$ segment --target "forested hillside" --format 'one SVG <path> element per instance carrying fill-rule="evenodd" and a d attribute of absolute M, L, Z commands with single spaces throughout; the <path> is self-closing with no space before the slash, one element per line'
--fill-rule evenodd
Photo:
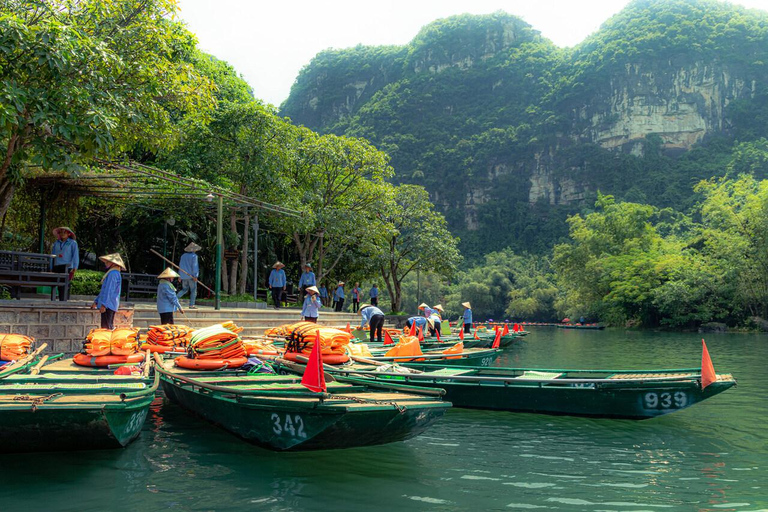
<path fill-rule="evenodd" d="M 574 49 L 558 48 L 519 18 L 500 12 L 484 16 L 462 15 L 436 21 L 425 27 L 404 47 L 360 47 L 322 52 L 301 73 L 280 112 L 317 131 L 365 137 L 391 156 L 397 182 L 423 184 L 446 217 L 453 232 L 462 238 L 462 253 L 472 262 L 484 254 L 507 247 L 520 251 L 545 252 L 568 235 L 565 216 L 593 207 L 598 191 L 625 200 L 687 211 L 701 199 L 692 188 L 700 180 L 746 171 L 762 179 L 768 171 L 760 139 L 768 135 L 768 13 L 710 0 L 636 0 Z"/>

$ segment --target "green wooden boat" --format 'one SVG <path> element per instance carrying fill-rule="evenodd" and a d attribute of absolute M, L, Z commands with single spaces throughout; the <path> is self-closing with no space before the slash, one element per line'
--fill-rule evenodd
<path fill-rule="evenodd" d="M 59 373 L 46 369 L 44 359 L 0 373 L 0 452 L 60 451 L 114 448 L 126 446 L 139 435 L 159 384 L 159 374 L 152 379 L 145 376 L 123 376 L 99 373 Z"/>
<path fill-rule="evenodd" d="M 457 354 L 444 354 L 440 351 L 430 352 L 425 350 L 422 355 L 414 356 L 401 356 L 389 357 L 377 354 L 372 350 L 373 356 L 366 359 L 375 363 L 394 363 L 419 362 L 423 361 L 436 364 L 443 366 L 477 366 L 486 367 L 491 366 L 496 359 L 501 355 L 503 349 L 477 348 L 465 348 L 464 352 Z"/>
<path fill-rule="evenodd" d="M 465 367 L 444 368 L 430 364 L 409 363 L 404 366 L 422 373 L 402 374 L 388 367 L 382 372 L 366 365 L 349 365 L 327 369 L 339 380 L 360 383 L 371 381 L 380 382 L 396 382 L 414 386 L 446 390 L 445 398 L 453 403 L 455 407 L 562 415 L 587 416 L 608 418 L 649 419 L 684 409 L 727 390 L 737 383 L 731 374 L 717 374 L 717 381 L 702 389 L 700 368 L 649 370 L 583 370 Z"/>
<path fill-rule="evenodd" d="M 605 326 L 596 324 L 588 324 L 584 325 L 574 324 L 556 324 L 556 328 L 567 329 L 590 330 L 601 330 L 605 329 Z"/>
<path fill-rule="evenodd" d="M 327 393 L 314 393 L 301 386 L 300 377 L 289 375 L 269 375 L 232 371 L 201 372 L 178 369 L 170 360 L 157 367 L 166 396 L 181 406 L 249 442 L 276 451 L 334 449 L 374 445 L 406 440 L 420 434 L 444 414 L 451 404 L 438 399 L 444 392 L 392 383 L 372 383 L 364 385 L 353 385 L 329 381 Z"/>

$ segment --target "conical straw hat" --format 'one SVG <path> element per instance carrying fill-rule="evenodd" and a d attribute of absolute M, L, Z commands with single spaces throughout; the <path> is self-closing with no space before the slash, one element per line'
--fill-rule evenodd
<path fill-rule="evenodd" d="M 464 302 L 462 303 L 461 304 L 461 305 L 467 308 L 471 309 L 471 305 L 470 302 Z"/>
<path fill-rule="evenodd" d="M 442 312 L 444 311 L 443 307 L 439 304 L 432 307 L 434 308 L 431 308 L 439 311 Z"/>
<path fill-rule="evenodd" d="M 307 293 L 308 292 L 310 292 L 310 291 L 316 294 L 319 294 L 319 291 L 317 287 L 315 286 L 310 286 L 306 288 Z"/>
<path fill-rule="evenodd" d="M 62 229 L 70 233 L 70 238 L 75 239 L 77 239 L 76 238 L 75 234 L 71 228 L 64 226 L 60 227 L 58 227 L 52 230 L 53 235 L 58 238 L 59 237 L 59 233 Z"/>
<path fill-rule="evenodd" d="M 187 252 L 194 252 L 198 251 L 202 249 L 202 247 L 197 244 L 193 242 L 192 242 L 184 249 L 186 253 Z"/>
<path fill-rule="evenodd" d="M 124 270 L 126 269 L 125 265 L 119 253 L 114 253 L 99 257 L 100 260 L 106 263 L 112 263 L 118 266 Z"/>
<path fill-rule="evenodd" d="M 274 264 L 273 263 L 273 268 L 277 269 L 280 268 L 285 267 L 285 266 L 282 262 L 278 261 Z"/>
<path fill-rule="evenodd" d="M 358 314 L 362 314 L 362 310 L 366 308 L 371 307 L 371 305 L 365 303 L 361 305 L 358 311 Z"/>
<path fill-rule="evenodd" d="M 422 309 L 430 307 L 425 303 L 423 303 L 418 306 L 418 309 Z"/>
<path fill-rule="evenodd" d="M 169 267 L 164 270 L 161 274 L 157 276 L 159 278 L 157 279 L 174 278 L 180 278 L 179 274 Z"/>

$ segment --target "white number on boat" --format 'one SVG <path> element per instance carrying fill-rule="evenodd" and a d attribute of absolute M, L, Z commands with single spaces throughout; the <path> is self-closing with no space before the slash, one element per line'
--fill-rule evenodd
<path fill-rule="evenodd" d="M 492 362 L 492 358 L 488 357 L 481 359 L 481 366 L 486 367 L 490 366 Z"/>
<path fill-rule="evenodd" d="M 293 437 L 306 438 L 307 436 L 304 430 L 304 425 L 302 417 L 299 414 L 292 417 L 290 415 L 286 415 L 284 419 L 276 413 L 272 413 L 271 420 L 274 422 L 273 427 L 273 432 L 278 435 L 284 434 Z"/>
<path fill-rule="evenodd" d="M 675 408 L 676 409 L 687 407 L 687 396 L 685 392 L 681 391 L 678 391 L 673 394 L 669 392 L 664 392 L 659 395 L 659 394 L 652 392 L 646 393 L 644 396 L 644 405 L 646 409 L 654 409 L 658 408 L 665 409 Z"/>

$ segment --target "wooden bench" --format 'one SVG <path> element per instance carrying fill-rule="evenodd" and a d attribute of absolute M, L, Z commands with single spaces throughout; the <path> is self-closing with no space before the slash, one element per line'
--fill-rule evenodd
<path fill-rule="evenodd" d="M 68 287 L 64 297 L 68 296 L 69 278 L 69 267 L 63 272 L 53 272 L 54 256 L 45 254 L 8 251 L 0 251 L 0 285 L 5 285 L 11 287 L 13 298 L 20 299 L 20 288 L 51 287 L 51 301 L 55 298 L 56 287 L 63 286 Z"/>
<path fill-rule="evenodd" d="M 122 287 L 124 291 L 126 301 L 129 301 L 131 295 L 136 295 L 140 294 L 147 295 L 157 295 L 158 280 L 156 275 L 152 274 L 126 273 L 121 273 L 123 282 Z"/>

